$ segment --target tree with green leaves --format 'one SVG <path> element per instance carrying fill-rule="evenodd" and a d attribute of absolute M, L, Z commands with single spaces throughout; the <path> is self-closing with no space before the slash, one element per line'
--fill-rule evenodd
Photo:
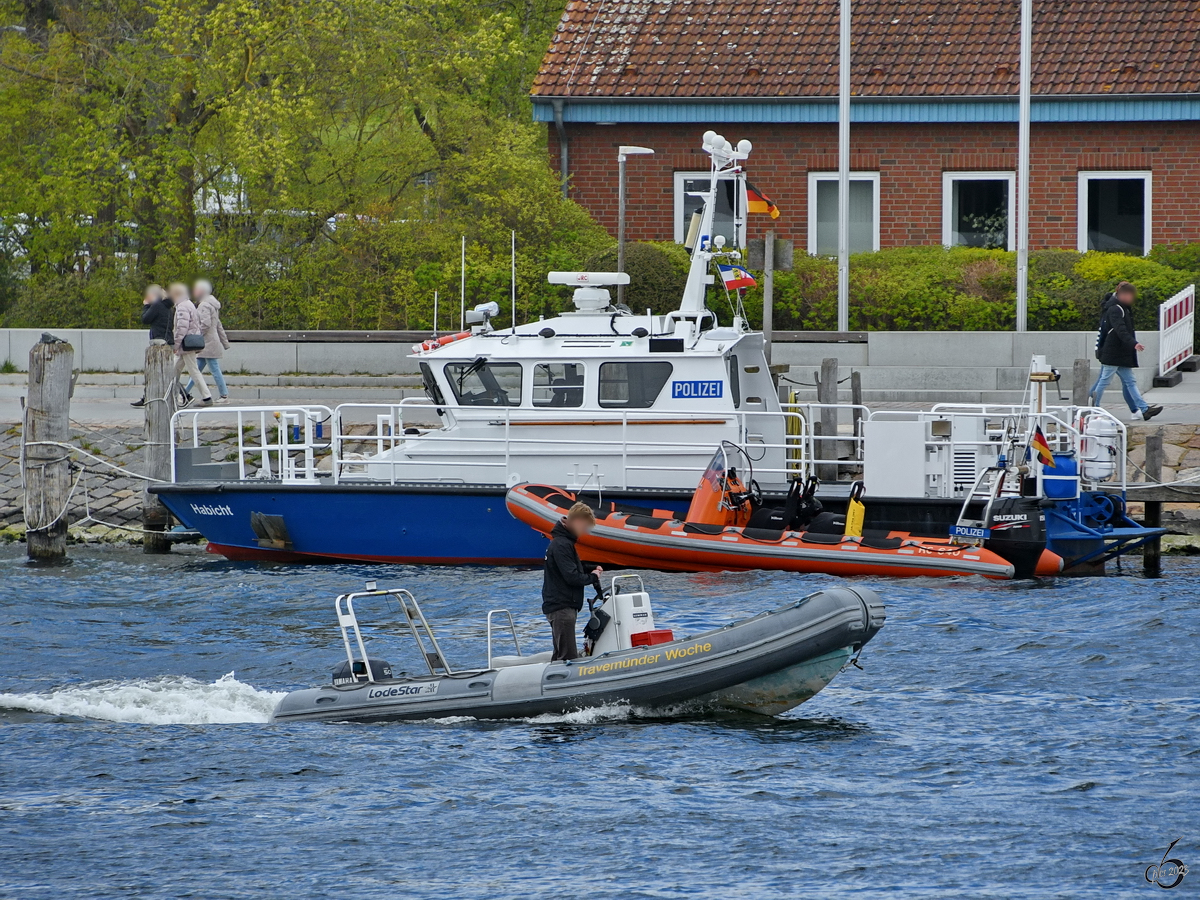
<path fill-rule="evenodd" d="M 527 89 L 561 8 L 554 2 L 475 4 L 457 0 L 416 6 L 388 0 L 8 0 L 0 3 L 0 245 L 11 320 L 100 325 L 134 324 L 126 295 L 145 281 L 208 274 L 217 280 L 232 323 L 265 327 L 427 327 L 433 289 L 449 293 L 456 283 L 459 235 L 470 241 L 472 300 L 496 293 L 512 230 L 517 230 L 525 315 L 559 300 L 540 284 L 547 264 L 572 265 L 609 240 L 581 209 L 561 197 L 547 161 L 542 130 L 530 121 Z"/>

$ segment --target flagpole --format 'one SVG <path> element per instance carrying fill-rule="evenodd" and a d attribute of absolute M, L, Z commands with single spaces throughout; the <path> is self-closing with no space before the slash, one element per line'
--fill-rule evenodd
<path fill-rule="evenodd" d="M 465 330 L 465 234 L 461 240 L 460 273 L 460 331 Z"/>
<path fill-rule="evenodd" d="M 517 308 L 516 297 L 516 249 L 515 230 L 512 230 L 511 235 L 511 296 L 512 324 L 515 329 Z"/>
<path fill-rule="evenodd" d="M 1016 332 L 1027 332 L 1028 299 L 1030 171 L 1031 70 L 1032 0 L 1021 0 L 1019 83 L 1020 84 L 1019 105 L 1017 235 Z"/>
<path fill-rule="evenodd" d="M 849 245 L 849 207 L 850 101 L 850 28 L 851 0 L 840 0 L 839 96 L 839 132 L 838 151 L 839 157 L 838 186 L 838 288 L 837 327 L 839 332 L 849 331 L 849 272 L 848 267 Z"/>

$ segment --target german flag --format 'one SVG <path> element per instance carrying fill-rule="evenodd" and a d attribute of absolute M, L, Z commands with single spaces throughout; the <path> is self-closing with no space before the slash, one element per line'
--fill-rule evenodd
<path fill-rule="evenodd" d="M 779 218 L 780 210 L 773 201 L 747 181 L 746 187 L 747 195 L 747 210 L 751 213 L 765 213 L 770 215 L 772 219 Z"/>
<path fill-rule="evenodd" d="M 1052 451 L 1040 427 L 1041 426 L 1037 426 L 1033 435 L 1030 440 L 1030 448 L 1037 453 L 1043 464 L 1051 468 L 1057 468 Z"/>

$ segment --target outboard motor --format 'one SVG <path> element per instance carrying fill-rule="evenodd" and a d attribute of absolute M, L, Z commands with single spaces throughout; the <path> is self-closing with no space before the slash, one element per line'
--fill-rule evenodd
<path fill-rule="evenodd" d="M 366 683 L 368 679 L 366 667 L 361 659 L 355 659 L 352 665 L 349 660 L 344 660 L 334 668 L 332 675 L 332 685 L 339 686 L 360 683 Z M 366 661 L 369 663 L 371 676 L 375 681 L 391 680 L 393 675 L 390 663 L 378 659 L 370 658 Z"/>
<path fill-rule="evenodd" d="M 991 535 L 984 543 L 985 547 L 1008 560 L 1015 568 L 1015 577 L 1019 579 L 1034 577 L 1037 564 L 1046 545 L 1045 511 L 1037 498 L 1023 497 L 1003 497 L 993 502 L 989 524 Z"/>

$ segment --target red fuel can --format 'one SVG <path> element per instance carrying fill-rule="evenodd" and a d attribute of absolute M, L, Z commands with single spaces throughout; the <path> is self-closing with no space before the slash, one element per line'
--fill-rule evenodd
<path fill-rule="evenodd" d="M 650 646 L 670 642 L 674 640 L 673 631 L 669 629 L 658 629 L 636 633 L 631 636 L 631 644 L 634 646 Z"/>

